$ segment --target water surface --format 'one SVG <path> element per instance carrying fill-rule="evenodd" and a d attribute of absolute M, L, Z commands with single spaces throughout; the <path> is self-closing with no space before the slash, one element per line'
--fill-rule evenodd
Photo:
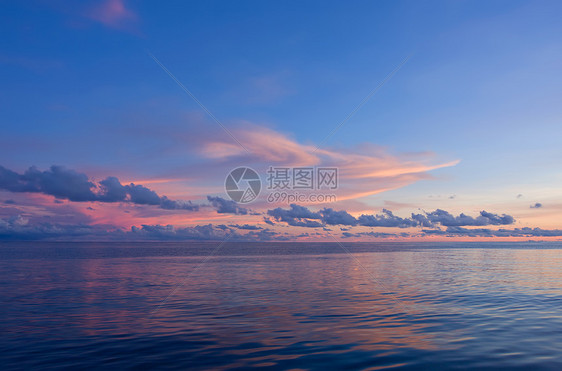
<path fill-rule="evenodd" d="M 276 369 L 408 369 L 461 368 L 562 369 L 562 243 L 444 243 L 344 244 L 352 256 L 336 244 L 253 243 L 227 243 L 215 252 L 218 243 L 70 243 L 9 242 L 0 244 L 0 360 L 4 370 L 21 368 L 226 369 L 258 367 Z"/>

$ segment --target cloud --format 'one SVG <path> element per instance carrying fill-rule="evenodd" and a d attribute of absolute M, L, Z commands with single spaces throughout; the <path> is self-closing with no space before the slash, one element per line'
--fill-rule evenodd
<path fill-rule="evenodd" d="M 511 216 L 503 213 L 500 217 L 498 214 L 493 214 L 485 211 L 481 211 L 480 216 L 476 218 L 477 222 L 483 223 L 485 224 L 476 224 L 479 225 L 508 225 L 513 224 L 516 220 Z"/>
<path fill-rule="evenodd" d="M 344 210 L 336 211 L 330 208 L 325 208 L 317 212 L 314 212 L 305 207 L 294 204 L 290 204 L 290 209 L 277 208 L 272 210 L 268 210 L 267 214 L 274 218 L 277 222 L 284 222 L 292 226 L 311 227 L 315 228 L 327 225 L 359 226 L 372 227 L 387 227 L 408 228 L 421 226 L 428 228 L 440 226 L 476 226 L 499 225 L 508 225 L 512 224 L 516 221 L 512 216 L 505 214 L 500 215 L 491 213 L 482 210 L 476 218 L 463 214 L 455 216 L 444 210 L 438 209 L 434 211 L 423 214 L 413 214 L 408 218 L 404 218 L 396 216 L 389 210 L 383 208 L 382 214 L 371 215 L 369 214 L 364 214 L 356 218 Z"/>
<path fill-rule="evenodd" d="M 386 149 L 368 145 L 361 148 L 361 154 L 355 152 L 322 148 L 318 149 L 312 144 L 302 144 L 286 135 L 264 127 L 250 125 L 246 127 L 232 130 L 236 138 L 248 149 L 249 153 L 227 136 L 208 138 L 199 146 L 203 155 L 211 159 L 220 160 L 222 164 L 238 164 L 243 161 L 257 168 L 265 168 L 272 166 L 295 167 L 299 166 L 314 167 L 338 167 L 340 183 L 334 191 L 339 201 L 359 198 L 402 187 L 423 179 L 431 178 L 430 171 L 437 169 L 456 165 L 459 161 L 451 161 L 434 164 L 428 163 L 432 156 L 428 154 L 405 155 L 401 156 L 389 154 Z"/>
<path fill-rule="evenodd" d="M 249 128 L 234 130 L 235 137 L 250 151 L 250 157 L 269 163 L 278 164 L 282 163 L 288 166 L 302 166 L 319 163 L 319 156 L 312 153 L 313 147 L 304 146 L 295 141 L 287 136 L 267 128 L 256 126 Z M 247 157 L 248 153 L 241 147 L 237 143 L 233 143 L 231 139 L 225 137 L 224 140 L 218 139 L 210 140 L 204 144 L 203 150 L 203 154 L 211 158 Z"/>
<path fill-rule="evenodd" d="M 207 225 L 199 225 L 192 227 L 188 227 L 178 228 L 171 225 L 143 225 L 139 228 L 134 225 L 128 235 L 129 238 L 136 239 L 165 240 L 224 240 L 230 234 L 235 233 L 228 229 L 216 228 L 209 224 Z"/>
<path fill-rule="evenodd" d="M 353 238 L 364 237 L 383 238 L 398 237 L 399 235 L 398 234 L 381 232 L 363 232 L 357 233 L 343 232 L 342 234 L 342 238 Z"/>
<path fill-rule="evenodd" d="M 8 218 L 0 218 L 0 240 L 122 240 L 135 241 L 146 240 L 169 241 L 199 240 L 212 241 L 270 241 L 286 241 L 293 238 L 268 229 L 251 230 L 247 233 L 241 234 L 224 225 L 215 226 L 211 224 L 185 227 L 177 227 L 170 225 L 148 225 L 134 226 L 128 231 L 113 226 L 74 224 L 42 223 L 31 224 L 28 219 L 20 215 L 16 215 Z M 239 229 L 249 229 L 243 226 Z"/>
<path fill-rule="evenodd" d="M 123 202 L 139 205 L 154 205 L 167 210 L 180 210 L 197 211 L 200 207 L 190 201 L 172 201 L 165 196 L 160 196 L 152 190 L 141 185 L 134 184 L 122 185 L 117 177 L 108 177 L 97 184 L 90 180 L 87 175 L 59 166 L 51 166 L 49 170 L 41 171 L 32 166 L 21 175 L 0 165 L 0 189 L 17 193 L 39 193 L 56 197 L 58 199 L 64 199 L 75 202 L 104 202 L 108 203 Z"/>
<path fill-rule="evenodd" d="M 232 229 L 230 227 L 223 224 L 219 224 L 221 225 L 215 225 L 215 229 L 216 228 L 224 230 L 228 230 Z"/>
<path fill-rule="evenodd" d="M 242 225 L 236 224 L 231 224 L 233 225 L 229 225 L 229 227 L 245 230 L 259 230 L 263 229 L 263 228 L 259 226 L 246 224 Z"/>
<path fill-rule="evenodd" d="M 0 188 L 12 192 L 33 192 L 46 194 L 54 196 L 58 198 L 64 198 L 73 201 L 96 201 L 96 196 L 92 190 L 94 187 L 94 183 L 90 182 L 87 176 L 59 166 L 52 166 L 49 171 L 41 172 L 36 167 L 31 167 L 22 174 L 20 174 L 0 166 Z"/>
<path fill-rule="evenodd" d="M 353 226 L 357 224 L 357 220 L 351 215 L 345 211 L 335 211 L 330 208 L 325 208 L 319 212 L 322 216 L 321 220 L 324 224 L 329 225 L 344 225 Z"/>
<path fill-rule="evenodd" d="M 100 182 L 100 187 L 102 191 L 102 195 L 100 197 L 101 200 L 107 202 L 117 202 L 125 200 L 127 196 L 128 192 L 126 187 L 121 184 L 118 178 L 110 176 Z"/>
<path fill-rule="evenodd" d="M 535 204 L 530 206 L 530 208 L 541 208 L 543 205 L 540 203 L 535 203 Z"/>
<path fill-rule="evenodd" d="M 229 213 L 239 215 L 244 215 L 248 214 L 248 209 L 241 207 L 235 202 L 231 200 L 227 200 L 220 197 L 207 196 L 208 201 L 211 202 L 212 206 L 215 207 L 218 213 Z"/>
<path fill-rule="evenodd" d="M 263 219 L 265 223 L 272 226 L 276 224 L 272 221 L 271 220 L 270 218 L 264 217 Z"/>
<path fill-rule="evenodd" d="M 131 185 L 125 186 L 125 188 L 130 196 L 131 202 L 135 204 L 142 205 L 159 205 L 161 201 L 160 197 L 153 191 L 141 185 L 129 184 Z"/>
<path fill-rule="evenodd" d="M 246 234 L 240 238 L 241 240 L 258 241 L 289 241 L 295 238 L 294 237 L 283 235 L 269 229 L 263 229 L 257 232 L 253 231 Z"/>
<path fill-rule="evenodd" d="M 306 207 L 295 204 L 290 204 L 290 209 L 277 208 L 273 210 L 268 210 L 268 215 L 270 215 L 281 221 L 285 221 L 285 218 L 300 219 L 306 218 L 307 219 L 320 219 L 321 217 L 320 213 L 312 212 Z"/>
<path fill-rule="evenodd" d="M 199 205 L 195 204 L 190 201 L 178 200 L 170 200 L 165 196 L 161 196 L 160 208 L 167 210 L 182 210 L 195 211 L 199 210 Z"/>
<path fill-rule="evenodd" d="M 274 218 L 277 221 L 285 222 L 289 225 L 294 226 L 315 228 L 323 225 L 319 222 L 311 219 L 321 219 L 320 213 L 316 213 L 311 211 L 307 208 L 296 204 L 291 204 L 290 209 L 286 209 L 278 208 L 272 210 L 268 210 L 267 214 Z"/>
<path fill-rule="evenodd" d="M 123 0 L 106 0 L 98 3 L 96 7 L 91 8 L 87 15 L 90 18 L 112 28 L 122 29 L 130 27 L 131 23 L 135 22 L 138 18 L 134 12 L 127 8 Z"/>
<path fill-rule="evenodd" d="M 428 227 L 433 225 L 452 226 L 475 226 L 498 225 L 507 225 L 512 224 L 516 221 L 512 216 L 504 214 L 502 215 L 493 214 L 485 211 L 481 211 L 479 216 L 475 218 L 468 216 L 463 213 L 457 216 L 455 216 L 444 210 L 438 209 L 432 212 L 426 213 L 424 221 L 424 215 L 416 215 L 415 219 L 424 226 Z"/>
<path fill-rule="evenodd" d="M 188 201 L 179 201 L 171 200 L 165 196 L 160 196 L 155 192 L 146 187 L 132 183 L 128 185 L 122 185 L 118 179 L 114 177 L 109 177 L 104 180 L 100 181 L 100 187 L 102 191 L 99 196 L 99 200 L 107 202 L 126 202 L 128 195 L 131 203 L 139 205 L 159 205 L 162 209 L 171 210 L 198 210 L 198 206 Z"/>
<path fill-rule="evenodd" d="M 416 219 L 412 214 L 412 219 L 404 218 L 399 217 L 394 215 L 390 210 L 383 209 L 383 214 L 379 215 L 361 215 L 358 220 L 359 225 L 363 226 L 374 227 L 396 227 L 401 228 L 414 227 L 420 224 L 420 220 Z"/>
<path fill-rule="evenodd" d="M 435 227 L 434 223 L 429 220 L 426 215 L 420 214 L 416 214 L 412 213 L 411 218 L 418 225 L 422 227 L 429 228 Z"/>
<path fill-rule="evenodd" d="M 440 235 L 450 237 L 460 237 L 458 236 L 467 237 L 555 237 L 562 236 L 562 230 L 554 229 L 556 230 L 547 230 L 539 228 L 533 228 L 527 227 L 511 229 L 500 229 L 496 230 L 481 228 L 472 229 L 461 227 L 447 227 L 446 231 L 438 229 L 434 230 L 422 230 L 423 233 L 427 235 Z"/>
<path fill-rule="evenodd" d="M 100 240 L 131 241 L 153 240 L 158 241 L 186 241 L 190 240 L 213 241 L 285 241 L 314 236 L 308 233 L 291 236 L 286 233 L 282 234 L 269 229 L 255 228 L 251 225 L 234 225 L 230 227 L 223 224 L 217 225 L 208 224 L 184 227 L 178 227 L 170 225 L 149 225 L 133 226 L 129 231 L 117 227 L 104 225 L 69 224 L 55 223 L 31 223 L 29 219 L 21 215 L 14 215 L 7 218 L 0 218 L 0 240 Z M 365 232 L 354 233 L 347 231 L 343 231 L 342 238 L 392 238 L 420 236 L 467 237 L 562 237 L 562 230 L 557 229 L 551 230 L 527 227 L 510 229 L 467 228 L 455 226 L 451 226 L 444 229 L 424 229 L 420 232 L 411 233 Z M 244 235 L 234 230 L 249 230 Z"/>
<path fill-rule="evenodd" d="M 74 225 L 50 223 L 45 223 L 33 224 L 28 222 L 30 220 L 20 215 L 15 215 L 5 219 L 0 218 L 0 240 L 36 240 L 52 238 L 60 238 L 69 239 L 91 235 L 97 238 L 104 237 L 110 235 L 117 236 L 115 231 L 109 232 L 103 228 L 84 224 L 78 224 Z"/>

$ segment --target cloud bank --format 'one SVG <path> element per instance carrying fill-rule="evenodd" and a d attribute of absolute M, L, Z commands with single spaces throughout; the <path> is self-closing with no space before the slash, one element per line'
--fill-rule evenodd
<path fill-rule="evenodd" d="M 418 227 L 435 228 L 441 226 L 449 227 L 458 226 L 477 226 L 500 225 L 508 225 L 512 224 L 516 221 L 512 216 L 505 214 L 500 215 L 491 213 L 485 211 L 481 211 L 479 216 L 475 217 L 468 216 L 463 213 L 457 216 L 455 216 L 444 210 L 438 209 L 432 212 L 427 212 L 424 214 L 416 214 L 412 213 L 410 218 L 404 218 L 395 216 L 391 210 L 383 209 L 382 214 L 364 214 L 356 218 L 344 210 L 336 211 L 331 208 L 325 208 L 317 212 L 314 212 L 305 207 L 295 204 L 291 204 L 289 209 L 278 208 L 266 211 L 268 215 L 278 222 L 282 222 L 292 226 L 309 227 L 314 228 L 326 226 L 334 226 L 338 225 L 345 226 L 386 227 L 405 228 Z"/>
<path fill-rule="evenodd" d="M 230 227 L 222 225 L 214 225 L 210 224 L 185 227 L 177 227 L 170 225 L 148 225 L 134 226 L 129 230 L 114 227 L 86 225 L 84 224 L 30 223 L 28 219 L 20 215 L 16 215 L 9 218 L 0 218 L 0 241 L 21 240 L 103 240 L 120 241 L 141 241 L 145 240 L 164 241 L 220 241 L 224 240 L 233 241 L 284 241 L 292 239 L 288 235 L 268 229 L 260 228 L 249 225 L 234 225 Z M 248 233 L 238 233 L 235 229 L 248 230 Z"/>
<path fill-rule="evenodd" d="M 197 211 L 200 207 L 190 201 L 179 201 L 171 200 L 165 196 L 160 196 L 154 191 L 146 187 L 132 183 L 124 185 L 115 177 L 108 177 L 98 183 L 91 181 L 86 174 L 81 173 L 59 166 L 51 166 L 49 170 L 41 171 L 35 167 L 31 167 L 21 174 L 0 166 L 0 190 L 18 193 L 40 193 L 75 202 L 103 202 L 107 203 L 124 202 L 139 205 L 153 205 L 168 210 L 178 210 Z"/>

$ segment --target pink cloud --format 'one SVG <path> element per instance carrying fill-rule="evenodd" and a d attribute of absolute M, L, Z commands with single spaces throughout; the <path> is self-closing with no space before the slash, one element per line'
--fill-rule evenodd
<path fill-rule="evenodd" d="M 360 153 L 353 150 L 325 149 L 318 149 L 312 144 L 302 144 L 286 135 L 267 128 L 255 126 L 249 126 L 244 128 L 232 130 L 235 136 L 250 153 L 229 138 L 211 139 L 202 144 L 202 154 L 209 158 L 219 160 L 227 164 L 237 163 L 255 167 L 258 172 L 262 172 L 270 166 L 298 167 L 315 166 L 338 167 L 340 180 L 338 189 L 333 192 L 337 195 L 338 201 L 351 200 L 357 199 L 395 189 L 426 179 L 432 178 L 430 171 L 441 168 L 454 166 L 460 161 L 456 160 L 435 163 L 434 156 L 430 154 L 404 155 L 391 154 L 388 150 L 374 146 L 362 146 Z"/>
<path fill-rule="evenodd" d="M 267 128 L 252 125 L 242 129 L 235 130 L 233 135 L 249 150 L 251 158 L 277 164 L 282 163 L 288 166 L 305 166 L 319 163 L 319 156 L 313 153 L 314 146 L 310 145 L 303 145 L 297 142 L 293 139 L 283 134 Z M 244 156 L 248 155 L 245 149 L 240 146 L 229 138 L 222 138 L 209 141 L 203 145 L 203 155 L 210 158 L 228 158 Z"/>
<path fill-rule="evenodd" d="M 138 17 L 135 13 L 126 7 L 123 0 L 106 0 L 97 6 L 91 9 L 88 14 L 88 17 L 102 23 L 107 26 L 114 28 L 126 28 L 132 21 L 136 21 Z"/>

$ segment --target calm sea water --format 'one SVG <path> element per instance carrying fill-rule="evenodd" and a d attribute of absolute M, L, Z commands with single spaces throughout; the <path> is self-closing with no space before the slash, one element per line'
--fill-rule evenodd
<path fill-rule="evenodd" d="M 217 243 L 0 243 L 0 362 L 3 370 L 24 368 L 215 369 L 260 368 L 283 369 L 498 369 L 562 369 L 562 243 L 345 244 L 351 255 L 335 244 L 226 244 L 209 258 Z"/>

